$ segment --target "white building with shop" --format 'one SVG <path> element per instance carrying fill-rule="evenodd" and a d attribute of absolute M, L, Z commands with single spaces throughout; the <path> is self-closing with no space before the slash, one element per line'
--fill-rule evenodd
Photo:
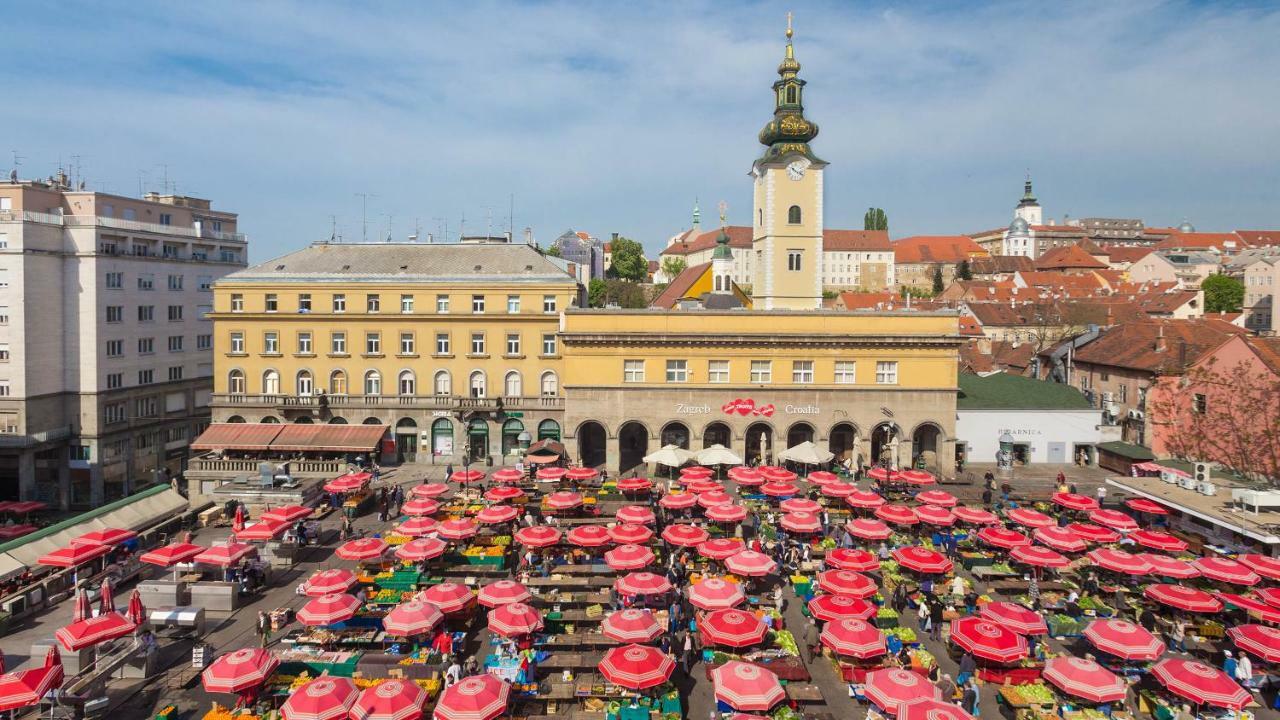
<path fill-rule="evenodd" d="M 996 463 L 1002 436 L 1008 435 L 1012 440 L 1015 465 L 1075 463 L 1078 457 L 1091 465 L 1096 461 L 1095 448 L 1099 443 L 1119 438 L 1118 428 L 1103 425 L 1102 410 L 1091 407 L 1084 396 L 1069 386 L 1001 373 L 984 377 L 966 374 L 960 375 L 960 393 L 957 400 L 957 456 L 967 463 Z"/>

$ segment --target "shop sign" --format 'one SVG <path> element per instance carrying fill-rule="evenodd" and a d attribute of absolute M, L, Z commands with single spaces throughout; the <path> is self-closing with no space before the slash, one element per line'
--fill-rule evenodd
<path fill-rule="evenodd" d="M 997 430 L 997 434 L 1007 434 L 1016 437 L 1026 437 L 1039 436 L 1043 435 L 1043 431 L 1033 428 L 1028 428 L 1014 429 L 1006 428 Z"/>
<path fill-rule="evenodd" d="M 765 404 L 758 404 L 753 398 L 736 398 L 720 406 L 721 412 L 727 415 L 762 417 L 768 418 L 778 413 L 789 415 L 817 415 L 821 413 L 821 407 L 812 404 L 804 405 L 785 404 L 780 408 L 771 403 Z M 675 413 L 681 415 L 699 415 L 712 413 L 712 407 L 706 404 L 677 403 Z"/>

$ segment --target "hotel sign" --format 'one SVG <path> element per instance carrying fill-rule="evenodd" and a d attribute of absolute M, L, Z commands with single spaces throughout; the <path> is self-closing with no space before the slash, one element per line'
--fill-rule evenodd
<path fill-rule="evenodd" d="M 778 413 L 789 415 L 816 415 L 821 413 L 820 407 L 816 405 L 796 405 L 786 404 L 779 408 L 772 403 L 764 404 L 757 404 L 755 400 L 750 398 L 736 398 L 720 406 L 721 413 L 731 416 L 735 415 L 745 417 L 749 416 L 769 418 Z M 679 415 L 712 415 L 713 409 L 709 404 L 676 403 L 675 413 Z"/>

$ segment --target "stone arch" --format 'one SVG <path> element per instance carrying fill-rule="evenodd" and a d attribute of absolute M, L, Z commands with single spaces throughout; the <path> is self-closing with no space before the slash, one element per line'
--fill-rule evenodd
<path fill-rule="evenodd" d="M 619 472 L 624 472 L 643 464 L 643 457 L 648 454 L 649 439 L 651 435 L 649 429 L 644 423 L 634 420 L 630 420 L 621 424 L 618 430 L 617 439 L 619 450 Z"/>
<path fill-rule="evenodd" d="M 362 422 L 363 425 L 383 425 L 382 421 L 378 418 L 370 416 L 365 418 Z"/>
<path fill-rule="evenodd" d="M 584 465 L 588 467 L 596 467 L 606 463 L 608 435 L 607 430 L 603 423 L 593 420 L 587 420 L 578 425 L 575 431 L 575 435 L 579 457 Z"/>
<path fill-rule="evenodd" d="M 719 443 L 727 448 L 732 448 L 733 436 L 732 429 L 726 422 L 717 420 L 709 423 L 703 428 L 701 433 L 702 439 L 702 447 L 705 448 Z"/>
<path fill-rule="evenodd" d="M 340 425 L 344 425 L 348 424 L 347 419 L 341 416 L 334 416 L 329 419 L 328 424 Z"/>
<path fill-rule="evenodd" d="M 912 431 L 911 438 L 912 467 L 917 467 L 922 465 L 926 468 L 939 468 L 939 454 L 942 445 L 946 440 L 946 434 L 939 423 L 932 421 L 924 421 L 916 426 Z"/>
<path fill-rule="evenodd" d="M 874 465 L 886 462 L 896 468 L 900 462 L 900 453 L 894 452 L 905 440 L 901 427 L 892 421 L 884 421 L 875 425 L 871 432 L 871 457 L 869 462 Z"/>
<path fill-rule="evenodd" d="M 229 417 L 226 421 L 228 423 L 245 423 L 246 421 L 242 416 L 238 415 L 234 415 Z"/>
<path fill-rule="evenodd" d="M 806 421 L 799 421 L 794 423 L 788 428 L 786 442 L 786 448 L 794 447 L 804 442 L 813 442 L 816 437 L 816 428 L 810 423 Z"/>
<path fill-rule="evenodd" d="M 659 442 L 660 447 L 670 444 L 688 450 L 691 446 L 691 432 L 687 424 L 681 421 L 672 421 L 665 424 L 661 430 Z"/>
<path fill-rule="evenodd" d="M 773 461 L 775 447 L 774 443 L 775 429 L 771 422 L 757 421 L 749 425 L 744 433 L 744 445 L 745 451 L 744 460 L 750 464 L 766 464 Z"/>
<path fill-rule="evenodd" d="M 294 419 L 294 424 L 313 424 L 313 421 L 311 417 L 307 415 L 301 415 Z"/>
<path fill-rule="evenodd" d="M 278 424 L 281 422 L 279 418 L 271 415 L 263 417 L 259 422 L 266 424 Z"/>
<path fill-rule="evenodd" d="M 847 421 L 841 421 L 832 425 L 828 432 L 828 450 L 833 453 L 837 462 L 843 461 L 847 458 L 851 460 L 856 468 L 864 462 L 858 444 L 860 436 L 860 431 L 855 423 Z"/>

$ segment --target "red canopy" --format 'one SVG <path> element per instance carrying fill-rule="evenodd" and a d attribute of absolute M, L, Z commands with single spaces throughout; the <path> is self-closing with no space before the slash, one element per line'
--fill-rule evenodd
<path fill-rule="evenodd" d="M 660 685 L 669 679 L 675 667 L 673 658 L 654 647 L 632 644 L 609 649 L 598 665 L 598 669 L 612 683 L 628 689 L 639 690 Z"/>
<path fill-rule="evenodd" d="M 1102 543 L 1112 543 L 1117 542 L 1120 538 L 1120 534 L 1117 532 L 1108 528 L 1088 523 L 1072 523 L 1065 527 L 1068 531 L 1081 538 L 1087 541 Z"/>
<path fill-rule="evenodd" d="M 260 648 L 242 648 L 219 657 L 202 672 L 202 685 L 207 692 L 228 693 L 237 693 L 254 688 L 264 683 L 280 664 L 278 658 L 268 651 Z"/>
<path fill-rule="evenodd" d="M 1174 693 L 1197 704 L 1205 703 L 1218 707 L 1239 709 L 1253 701 L 1250 693 L 1238 685 L 1235 680 L 1219 669 L 1197 662 L 1181 659 L 1169 658 L 1158 662 L 1150 672 L 1161 684 Z"/>
<path fill-rule="evenodd" d="M 473 537 L 478 533 L 478 525 L 474 521 L 464 518 L 456 518 L 441 522 L 437 527 L 437 533 L 439 537 L 451 540 L 461 540 Z"/>
<path fill-rule="evenodd" d="M 999 518 L 994 514 L 986 510 L 982 509 L 965 506 L 958 506 L 952 511 L 958 520 L 972 524 L 995 524 L 999 522 Z"/>
<path fill-rule="evenodd" d="M 611 538 L 606 528 L 596 525 L 583 525 L 572 528 L 567 534 L 568 541 L 572 544 L 584 547 L 599 547 L 611 543 Z"/>
<path fill-rule="evenodd" d="M 828 594 L 819 594 L 806 603 L 811 615 L 820 620 L 827 621 L 848 618 L 868 620 L 877 613 L 877 607 L 868 601 L 848 596 Z"/>
<path fill-rule="evenodd" d="M 362 690 L 351 709 L 350 716 L 352 720 L 417 720 L 423 716 L 428 698 L 426 691 L 415 683 L 407 680 L 391 679 Z M 441 716 L 441 707 L 449 690 L 462 685 L 468 678 L 443 692 L 436 709 L 437 716 Z M 500 711 L 483 719 L 490 720 L 500 714 Z M 502 706 L 505 710 L 505 693 Z M 498 681 L 499 685 L 506 685 Z"/>
<path fill-rule="evenodd" d="M 1147 575 L 1154 569 L 1144 558 L 1124 551 L 1107 548 L 1098 548 L 1087 553 L 1087 557 L 1097 566 L 1110 571 L 1132 575 Z"/>
<path fill-rule="evenodd" d="M 957 518 L 951 511 L 943 507 L 934 505 L 924 505 L 916 508 L 916 514 L 920 521 L 931 525 L 949 527 L 955 524 Z"/>
<path fill-rule="evenodd" d="M 427 498 L 435 498 L 440 496 L 449 492 L 449 486 L 443 483 L 426 483 L 412 487 L 411 493 L 414 497 Z"/>
<path fill-rule="evenodd" d="M 442 622 L 444 616 L 440 609 L 431 603 L 418 600 L 409 600 L 396 605 L 383 617 L 383 625 L 387 634 L 397 637 L 410 637 L 427 634 Z"/>
<path fill-rule="evenodd" d="M 336 568 L 317 571 L 304 583 L 304 594 L 310 597 L 321 597 L 327 595 L 346 592 L 355 585 L 357 578 L 350 570 Z"/>
<path fill-rule="evenodd" d="M 652 489 L 652 483 L 649 479 L 643 478 L 624 478 L 617 481 L 616 486 L 619 491 L 626 493 L 634 493 L 647 492 Z"/>
<path fill-rule="evenodd" d="M 544 497 L 542 503 L 546 508 L 554 510 L 564 510 L 578 507 L 583 504 L 583 499 L 582 495 L 576 492 L 568 491 L 556 491 Z"/>
<path fill-rule="evenodd" d="M 600 473 L 596 469 L 587 467 L 576 467 L 568 469 L 564 478 L 575 481 L 582 481 L 593 480 L 599 477 Z"/>
<path fill-rule="evenodd" d="M 923 698 L 899 704 L 896 716 L 897 720 L 975 720 L 972 716 L 953 703 L 942 700 Z"/>
<path fill-rule="evenodd" d="M 820 642 L 838 654 L 863 659 L 883 655 L 886 651 L 886 638 L 880 630 L 866 621 L 855 618 L 844 618 L 826 623 L 820 636 Z"/>
<path fill-rule="evenodd" d="M 495 676 L 488 674 L 482 674 L 465 678 L 444 690 L 439 699 L 433 712 L 433 719 L 438 720 L 491 720 L 505 713 L 509 700 L 510 685 Z"/>
<path fill-rule="evenodd" d="M 1145 587 L 1144 596 L 1158 602 L 1184 611 L 1198 613 L 1216 613 L 1223 609 L 1223 603 L 1208 593 L 1195 588 L 1181 585 L 1163 584 L 1153 584 Z"/>
<path fill-rule="evenodd" d="M 102 642 L 126 636 L 136 630 L 136 625 L 122 614 L 117 612 L 108 612 L 78 622 L 74 622 L 56 631 L 55 636 L 61 645 L 69 651 L 75 651 L 96 645 Z"/>
<path fill-rule="evenodd" d="M 735 504 L 722 504 L 707 509 L 704 516 L 709 520 L 716 522 L 740 522 L 746 518 L 747 514 L 746 508 Z"/>
<path fill-rule="evenodd" d="M 475 516 L 476 521 L 482 524 L 498 524 L 510 522 L 516 519 L 520 515 L 515 507 L 508 505 L 493 505 L 481 509 Z"/>
<path fill-rule="evenodd" d="M 463 484 L 478 482 L 484 479 L 486 475 L 483 471 L 471 469 L 466 470 L 456 471 L 449 477 L 450 481 Z"/>
<path fill-rule="evenodd" d="M 248 541 L 268 541 L 284 533 L 291 525 L 290 521 L 282 520 L 262 519 L 252 525 L 239 529 L 234 532 L 236 539 Z"/>
<path fill-rule="evenodd" d="M 177 564 L 189 561 L 205 550 L 202 546 L 181 542 L 177 542 L 152 550 L 141 555 L 138 559 L 142 562 L 167 568 Z"/>
<path fill-rule="evenodd" d="M 612 541 L 624 544 L 641 544 L 649 542 L 654 536 L 653 530 L 643 524 L 623 523 L 607 528 L 608 533 Z"/>
<path fill-rule="evenodd" d="M 1022 635 L 1040 635 L 1048 633 L 1048 627 L 1043 617 L 1038 613 L 1022 605 L 1010 602 L 997 601 L 988 603 L 981 608 L 980 617 L 993 623 L 1002 625 L 1015 632 Z"/>
<path fill-rule="evenodd" d="M 788 513 L 799 512 L 804 513 L 815 514 L 822 511 L 822 505 L 816 501 L 803 497 L 794 497 L 783 501 L 778 505 L 782 511 Z"/>
<path fill-rule="evenodd" d="M 1011 662 L 1026 656 L 1028 647 L 1026 639 L 1009 628 L 978 617 L 971 616 L 952 620 L 951 625 L 951 641 L 978 658 L 999 662 Z"/>
<path fill-rule="evenodd" d="M 751 577 L 761 577 L 766 576 L 777 569 L 777 563 L 766 554 L 749 550 L 744 550 L 724 560 L 725 568 L 736 575 Z"/>
<path fill-rule="evenodd" d="M 261 515 L 260 519 L 265 520 L 278 520 L 291 523 L 311 517 L 314 509 L 300 505 L 292 504 L 268 510 Z"/>
<path fill-rule="evenodd" d="M 685 509 L 690 508 L 697 504 L 698 498 L 696 494 L 690 493 L 680 493 L 678 494 L 669 494 L 665 495 L 659 500 L 659 504 L 662 508 L 671 509 Z"/>
<path fill-rule="evenodd" d="M 715 473 L 711 468 L 700 466 L 687 466 L 680 469 L 681 480 L 688 478 L 709 478 Z"/>
<path fill-rule="evenodd" d="M 434 515 L 439 509 L 440 505 L 437 501 L 426 498 L 416 498 L 406 501 L 401 507 L 401 513 L 412 516 L 425 516 Z M 499 502 L 522 496 L 523 492 L 517 488 L 507 487 L 497 487 L 485 493 L 486 499 Z"/>
<path fill-rule="evenodd" d="M 846 523 L 846 529 L 852 536 L 870 540 L 881 540 L 886 539 L 892 535 L 892 530 L 882 521 L 866 518 L 857 518 Z"/>
<path fill-rule="evenodd" d="M 707 531 L 693 525 L 679 524 L 673 524 L 665 528 L 662 533 L 662 538 L 672 545 L 687 547 L 693 547 L 709 538 Z"/>
<path fill-rule="evenodd" d="M 633 595 L 660 595 L 671 591 L 672 586 L 669 580 L 664 576 L 649 572 L 632 572 L 614 581 L 614 586 L 618 592 Z"/>
<path fill-rule="evenodd" d="M 630 505 L 619 508 L 615 514 L 615 518 L 619 523 L 649 524 L 653 524 L 656 520 L 654 513 L 650 508 L 639 505 Z"/>
<path fill-rule="evenodd" d="M 821 532 L 823 527 L 819 516 L 809 512 L 788 512 L 783 515 L 781 519 L 781 525 L 785 530 L 795 533 L 814 533 Z"/>
<path fill-rule="evenodd" d="M 309 626 L 327 626 L 344 622 L 352 618 L 361 606 L 360 601 L 352 595 L 337 593 L 313 598 L 297 612 L 297 619 L 301 624 Z"/>
<path fill-rule="evenodd" d="M 776 482 L 791 482 L 797 479 L 796 473 L 781 467 L 775 466 L 760 466 L 758 469 L 760 473 L 767 481 Z"/>
<path fill-rule="evenodd" d="M 1126 697 L 1128 688 L 1124 680 L 1092 660 L 1068 656 L 1058 656 L 1048 660 L 1042 672 L 1044 678 L 1065 692 L 1093 703 L 1101 703 L 1122 701 Z"/>
<path fill-rule="evenodd" d="M 1052 526 L 1034 529 L 1033 539 L 1041 544 L 1062 552 L 1081 552 L 1087 549 L 1087 544 L 1084 539 L 1078 536 L 1068 528 Z"/>
<path fill-rule="evenodd" d="M 688 587 L 687 593 L 690 603 L 699 609 L 710 610 L 734 607 L 745 601 L 745 594 L 739 583 L 726 581 L 718 578 L 708 578 L 695 583 Z"/>
<path fill-rule="evenodd" d="M 138 534 L 130 530 L 115 528 L 107 528 L 107 529 L 91 531 L 78 536 L 70 541 L 72 545 L 103 545 L 114 546 L 136 538 Z"/>
<path fill-rule="evenodd" d="M 901 705 L 922 699 L 940 700 L 938 689 L 922 675 L 903 668 L 892 667 L 872 671 L 866 675 L 864 690 L 866 697 L 879 707 L 891 714 L 895 714 Z"/>
<path fill-rule="evenodd" d="M 941 574 L 950 572 L 953 568 L 953 563 L 939 552 L 918 546 L 897 547 L 893 552 L 893 557 L 901 566 L 914 571 L 927 574 Z"/>
<path fill-rule="evenodd" d="M 335 550 L 335 555 L 345 560 L 365 560 L 381 557 L 389 546 L 383 539 L 372 537 L 349 540 Z"/>
<path fill-rule="evenodd" d="M 1237 555 L 1236 560 L 1261 576 L 1271 579 L 1280 579 L 1280 559 L 1258 554 L 1246 554 Z"/>
<path fill-rule="evenodd" d="M 423 599 L 439 608 L 442 613 L 449 614 L 456 613 L 468 609 L 474 600 L 472 592 L 467 586 L 451 582 L 444 582 L 429 587 L 421 594 Z"/>
<path fill-rule="evenodd" d="M 1128 531 L 1137 530 L 1139 526 L 1135 520 L 1130 516 L 1118 510 L 1104 509 L 1098 509 L 1090 512 L 1089 517 L 1092 522 L 1110 528 L 1121 531 Z"/>
<path fill-rule="evenodd" d="M 326 492 L 337 493 L 353 492 L 359 490 L 372 478 L 372 474 L 367 472 L 359 472 L 355 473 L 351 473 L 340 476 L 325 484 L 323 488 Z"/>
<path fill-rule="evenodd" d="M 655 557 L 653 551 L 648 548 L 634 544 L 623 544 L 605 553 L 605 561 L 612 570 L 638 570 L 653 564 Z"/>
<path fill-rule="evenodd" d="M 490 478 L 493 482 L 500 483 L 520 483 L 524 478 L 524 473 L 518 469 L 513 467 L 503 467 L 491 473 Z"/>
<path fill-rule="evenodd" d="M 350 678 L 326 675 L 311 681 L 291 692 L 281 707 L 281 713 L 285 720 L 345 720 L 360 692 Z"/>
<path fill-rule="evenodd" d="M 103 545 L 80 544 L 60 548 L 39 558 L 37 562 L 42 565 L 67 568 L 79 566 L 110 553 L 113 548 Z"/>
<path fill-rule="evenodd" d="M 818 585 L 821 589 L 834 594 L 845 595 L 861 599 L 874 595 L 879 591 L 876 583 L 866 576 L 852 570 L 829 570 L 818 574 Z"/>
<path fill-rule="evenodd" d="M 521 583 L 511 580 L 504 579 L 490 583 L 482 587 L 478 593 L 477 598 L 480 605 L 491 608 L 507 604 L 528 602 L 532 597 L 530 591 Z"/>
<path fill-rule="evenodd" d="M 701 543 L 696 547 L 700 556 L 715 560 L 723 560 L 745 550 L 745 545 L 742 540 L 735 538 L 716 538 Z"/>
<path fill-rule="evenodd" d="M 776 675 L 771 671 L 761 667 L 738 661 L 730 661 L 714 669 L 711 673 L 716 700 L 724 702 L 735 710 L 768 710 L 784 699 L 785 693 Z"/>
<path fill-rule="evenodd" d="M 257 550 L 254 546 L 241 543 L 229 543 L 218 545 L 213 545 L 192 558 L 193 562 L 225 567 L 229 567 L 239 562 L 248 556 L 256 554 Z"/>
<path fill-rule="evenodd" d="M 714 492 L 724 494 L 724 487 L 718 483 L 712 480 L 704 478 L 681 478 L 681 482 L 687 482 L 686 489 L 690 492 L 701 495 Z"/>
<path fill-rule="evenodd" d="M 914 469 L 901 470 L 898 474 L 898 480 L 915 485 L 929 485 L 937 483 L 936 477 L 926 471 Z"/>
<path fill-rule="evenodd" d="M 1261 582 L 1261 577 L 1247 566 L 1234 560 L 1220 557 L 1200 557 L 1193 561 L 1192 565 L 1206 578 L 1228 583 L 1250 586 Z"/>
<path fill-rule="evenodd" d="M 448 547 L 444 541 L 434 537 L 417 538 L 399 546 L 395 552 L 395 556 L 399 559 L 414 562 L 418 562 L 439 557 L 447 551 Z"/>
<path fill-rule="evenodd" d="M 702 492 L 698 497 L 698 504 L 704 508 L 711 508 L 724 505 L 731 505 L 733 502 L 733 498 L 725 492 L 718 489 Z"/>
<path fill-rule="evenodd" d="M 1006 512 L 1006 517 L 1011 521 L 1025 527 L 1036 528 L 1047 527 L 1056 525 L 1056 521 L 1051 517 L 1045 514 L 1029 508 L 1015 508 Z"/>
<path fill-rule="evenodd" d="M 564 468 L 558 467 L 545 467 L 536 471 L 535 476 L 540 480 L 559 480 L 565 477 L 568 471 Z"/>
<path fill-rule="evenodd" d="M 918 523 L 919 519 L 915 511 L 911 508 L 903 505 L 885 504 L 877 508 L 874 513 L 876 517 L 887 522 L 899 525 L 914 525 Z"/>
<path fill-rule="evenodd" d="M 847 498 L 858 492 L 858 488 L 853 484 L 840 481 L 836 481 L 821 485 L 821 495 L 834 498 Z"/>
<path fill-rule="evenodd" d="M 923 491 L 916 494 L 915 500 L 920 503 L 942 507 L 951 508 L 956 506 L 957 500 L 955 496 L 944 491 L 935 489 L 936 490 Z"/>
<path fill-rule="evenodd" d="M 1007 528 L 994 526 L 986 526 L 977 531 L 976 536 L 986 543 L 996 547 L 1008 549 L 1031 544 L 1030 538 L 1016 531 Z"/>
<path fill-rule="evenodd" d="M 1192 564 L 1168 556 L 1150 553 L 1141 553 L 1139 556 L 1148 562 L 1153 569 L 1151 574 L 1166 577 L 1178 579 L 1188 579 L 1200 577 L 1201 573 Z"/>
<path fill-rule="evenodd" d="M 1136 512 L 1140 512 L 1159 515 L 1168 515 L 1169 511 L 1165 508 L 1154 501 L 1144 498 L 1134 498 L 1125 501 L 1125 505 Z"/>
<path fill-rule="evenodd" d="M 757 486 L 763 484 L 764 480 L 763 476 L 758 470 L 742 466 L 730 468 L 728 472 L 728 477 L 736 483 L 740 485 L 749 486 Z"/>
<path fill-rule="evenodd" d="M 1153 530 L 1143 529 L 1128 533 L 1128 537 L 1139 545 L 1147 548 L 1169 552 L 1180 552 L 1188 549 L 1188 543 L 1169 533 Z"/>
<path fill-rule="evenodd" d="M 872 509 L 877 508 L 883 505 L 887 502 L 884 497 L 874 492 L 862 490 L 856 490 L 845 497 L 845 501 L 850 507 L 865 509 Z"/>
<path fill-rule="evenodd" d="M 841 548 L 835 548 L 828 551 L 825 560 L 828 565 L 840 569 L 867 572 L 877 570 L 879 566 L 879 561 L 875 555 L 864 550 Z"/>
<path fill-rule="evenodd" d="M 787 497 L 795 495 L 799 492 L 799 488 L 792 483 L 786 482 L 770 481 L 761 486 L 761 492 L 766 495 L 773 497 Z"/>
<path fill-rule="evenodd" d="M 488 627 L 490 631 L 504 637 L 512 637 L 529 635 L 543 629 L 544 624 L 541 612 L 522 602 L 515 602 L 497 606 L 488 612 Z"/>
<path fill-rule="evenodd" d="M 1139 625 L 1122 620 L 1113 619 L 1094 620 L 1085 627 L 1083 634 L 1095 647 L 1104 652 L 1125 660 L 1140 661 L 1154 660 L 1164 653 L 1166 647 L 1163 641 Z"/>
<path fill-rule="evenodd" d="M 723 609 L 708 613 L 699 620 L 698 627 L 702 634 L 705 644 L 716 645 L 739 648 L 762 643 L 769 630 L 764 623 L 752 613 L 735 609 Z"/>
<path fill-rule="evenodd" d="M 1071 564 L 1070 559 L 1051 549 L 1033 545 L 1024 545 L 1010 549 L 1010 557 L 1015 560 L 1033 566 L 1051 568 L 1063 568 Z"/>
<path fill-rule="evenodd" d="M 52 664 L 48 662 L 42 667 L 14 672 L 0 676 L 0 711 L 14 710 L 34 707 L 50 691 L 61 686 L 64 680 L 64 671 L 60 661 Z M 56 649 L 51 647 L 50 653 L 57 653 Z"/>
<path fill-rule="evenodd" d="M 1280 662 L 1280 629 L 1258 624 L 1246 624 L 1227 628 L 1227 632 L 1238 647 L 1268 662 Z"/>
<path fill-rule="evenodd" d="M 1075 493 L 1054 493 L 1051 498 L 1052 502 L 1069 510 L 1084 511 L 1094 510 L 1099 508 L 1099 503 L 1095 498 Z"/>
<path fill-rule="evenodd" d="M 658 623 L 656 619 L 650 611 L 632 608 L 613 612 L 603 618 L 602 625 L 602 631 L 605 637 L 622 643 L 642 643 L 654 640 L 665 632 L 665 628 Z"/>
<path fill-rule="evenodd" d="M 1275 623 L 1280 622 L 1280 611 L 1269 605 L 1254 598 L 1231 593 L 1220 593 L 1214 593 L 1216 598 L 1227 604 L 1245 611 L 1252 616 L 1265 621 Z"/>

